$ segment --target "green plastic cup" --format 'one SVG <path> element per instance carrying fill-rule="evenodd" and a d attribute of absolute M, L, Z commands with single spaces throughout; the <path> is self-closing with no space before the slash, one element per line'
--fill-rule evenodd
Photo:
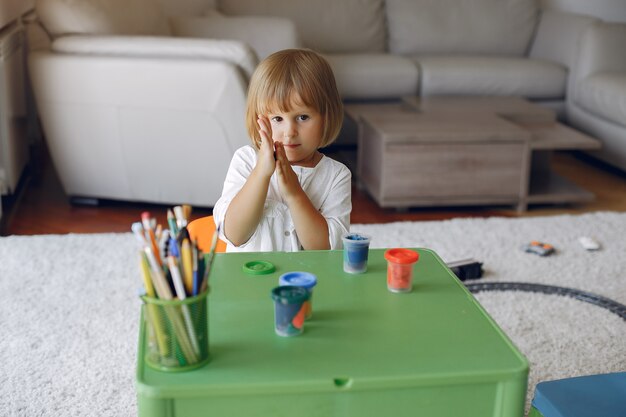
<path fill-rule="evenodd" d="M 208 290 L 201 294 L 181 300 L 173 300 L 169 301 L 145 296 L 141 297 L 144 302 L 143 311 L 147 336 L 145 359 L 148 366 L 161 371 L 174 372 L 186 371 L 198 368 L 206 364 L 209 360 L 208 335 Z"/>
<path fill-rule="evenodd" d="M 274 320 L 275 325 L 274 328 L 277 335 L 285 337 L 297 336 L 303 333 L 304 323 L 306 315 L 306 303 L 310 298 L 310 293 L 308 289 L 296 286 L 282 285 L 272 289 L 271 295 L 274 302 L 275 309 Z"/>

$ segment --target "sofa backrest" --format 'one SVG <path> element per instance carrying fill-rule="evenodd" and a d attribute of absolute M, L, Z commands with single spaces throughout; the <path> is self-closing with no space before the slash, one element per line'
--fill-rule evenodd
<path fill-rule="evenodd" d="M 238 16 L 249 15 L 282 17 L 290 19 L 295 23 L 303 46 L 323 52 L 330 53 L 355 52 L 381 52 L 386 50 L 386 35 L 384 1 L 380 0 L 226 0 L 217 0 L 218 10 L 225 14 Z"/>
<path fill-rule="evenodd" d="M 538 20 L 539 8 L 536 0 L 386 0 L 389 37 L 389 50 L 394 53 L 406 55 L 466 54 L 502 55 L 521 56 L 527 52 Z"/>
<path fill-rule="evenodd" d="M 159 35 L 166 36 L 170 34 L 169 26 L 160 4 L 157 0 L 37 0 L 35 10 L 41 22 L 47 31 L 53 38 L 68 34 L 126 35 Z"/>
<path fill-rule="evenodd" d="M 184 16 L 189 17 L 196 17 L 204 15 L 208 11 L 216 9 L 216 0 L 159 0 L 160 3 L 165 13 L 169 17 L 180 17 Z"/>

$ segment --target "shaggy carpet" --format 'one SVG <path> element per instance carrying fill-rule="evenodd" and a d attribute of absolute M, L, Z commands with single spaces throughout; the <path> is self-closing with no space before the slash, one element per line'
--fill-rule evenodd
<path fill-rule="evenodd" d="M 2 332 L 0 339 L 0 416 L 133 416 L 137 414 L 134 381 L 140 302 L 136 294 L 140 284 L 136 243 L 131 233 L 117 234 L 17 236 L 0 238 L 0 320 Z M 573 288 L 590 292 L 626 305 L 626 213 L 600 212 L 586 215 L 515 219 L 496 218 L 364 225 L 353 225 L 352 230 L 371 234 L 373 247 L 425 247 L 434 249 L 446 262 L 471 257 L 484 263 L 485 275 L 478 282 L 526 282 Z M 626 370 L 626 321 L 605 308 L 564 296 L 514 291 L 489 292 L 475 294 L 478 300 L 530 361 L 529 402 L 536 382 L 573 376 Z M 521 245 L 533 240 L 549 242 L 556 247 L 556 253 L 548 258 L 522 252 Z M 582 235 L 593 236 L 603 245 L 595 252 L 585 251 L 576 240 Z"/>

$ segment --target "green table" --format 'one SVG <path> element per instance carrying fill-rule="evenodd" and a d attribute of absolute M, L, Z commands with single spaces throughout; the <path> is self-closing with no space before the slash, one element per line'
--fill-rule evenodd
<path fill-rule="evenodd" d="M 371 249 L 367 273 L 359 275 L 344 274 L 342 267 L 342 251 L 313 251 L 294 253 L 251 253 L 217 254 L 211 276 L 209 302 L 209 345 L 211 360 L 204 368 L 184 373 L 169 373 L 153 370 L 144 364 L 144 330 L 141 326 L 136 380 L 139 415 L 152 417 L 173 416 L 342 416 L 448 416 L 453 417 L 522 416 L 527 383 L 528 362 L 434 252 L 419 248 L 420 260 L 415 266 L 413 291 L 405 294 L 390 293 L 386 287 L 386 263 L 383 249 Z M 274 334 L 273 303 L 270 294 L 280 275 L 290 271 L 309 271 L 318 276 L 313 298 L 313 318 L 305 323 L 304 335 L 288 338 Z M 250 275 L 243 272 L 242 265 L 253 260 L 271 261 L 277 269 L 270 275 Z"/>

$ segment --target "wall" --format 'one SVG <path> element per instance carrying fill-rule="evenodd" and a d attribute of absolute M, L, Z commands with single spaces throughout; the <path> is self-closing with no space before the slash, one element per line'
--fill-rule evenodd
<path fill-rule="evenodd" d="M 15 20 L 15 19 L 34 7 L 35 0 L 0 0 L 0 28 Z"/>
<path fill-rule="evenodd" d="M 626 0 L 540 0 L 543 8 L 554 9 L 581 14 L 591 15 L 607 21 L 626 22 Z"/>

